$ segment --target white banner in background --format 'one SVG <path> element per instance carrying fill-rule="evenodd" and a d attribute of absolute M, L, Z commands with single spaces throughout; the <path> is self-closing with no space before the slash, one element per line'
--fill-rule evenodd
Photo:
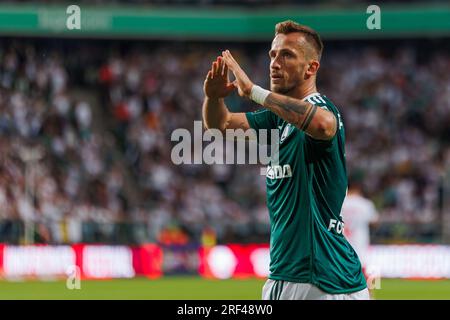
<path fill-rule="evenodd" d="M 131 278 L 135 276 L 135 272 L 133 266 L 133 258 L 132 251 L 129 247 L 125 246 L 90 245 L 86 245 L 83 249 L 83 271 L 85 275 L 90 278 Z"/>
<path fill-rule="evenodd" d="M 66 274 L 66 271 L 69 266 L 75 265 L 75 254 L 73 250 L 70 246 L 4 246 L 3 259 L 4 277 L 45 277 L 62 276 Z"/>
<path fill-rule="evenodd" d="M 409 244 L 407 245 L 374 245 L 367 251 L 365 270 L 369 275 L 374 272 L 381 278 L 408 278 L 427 279 L 450 278 L 450 246 L 438 245 L 421 245 Z M 210 269 L 213 276 L 217 278 L 228 278 L 237 276 L 235 271 L 236 265 L 240 265 L 239 272 L 242 274 L 252 274 L 259 277 L 265 277 L 269 275 L 269 270 L 270 256 L 269 249 L 264 247 L 252 249 L 248 251 L 250 264 L 240 263 L 248 259 L 241 256 L 235 257 L 230 248 L 227 251 L 227 246 L 217 246 L 211 250 L 207 260 Z"/>
<path fill-rule="evenodd" d="M 425 279 L 442 278 L 450 278 L 450 246 L 438 245 L 373 245 L 368 251 L 366 257 L 366 271 L 376 270 L 381 278 L 421 278 Z M 2 276 L 6 278 L 38 277 L 45 278 L 60 276 L 66 276 L 66 272 L 69 267 L 76 265 L 76 252 L 71 246 L 14 246 L 4 245 L 3 250 L 3 271 Z M 239 250 L 239 245 L 232 247 L 237 250 L 235 255 L 229 246 L 224 245 L 213 248 L 208 255 L 205 262 L 210 270 L 212 276 L 218 278 L 229 278 L 235 276 L 252 276 L 267 277 L 270 259 L 269 248 L 262 246 L 254 245 L 248 250 Z M 81 271 L 87 278 L 130 278 L 135 276 L 135 271 L 133 265 L 133 249 L 127 246 L 83 245 L 81 255 L 82 261 Z"/>
<path fill-rule="evenodd" d="M 250 256 L 250 260 L 253 266 L 255 274 L 259 277 L 267 277 L 269 274 L 270 255 L 269 248 L 258 248 L 251 252 Z"/>
<path fill-rule="evenodd" d="M 366 267 L 376 268 L 380 272 L 380 276 L 386 278 L 450 278 L 450 246 L 438 245 L 375 245 L 370 247 L 367 253 L 367 262 Z"/>
<path fill-rule="evenodd" d="M 232 277 L 235 270 L 237 264 L 237 260 L 232 250 L 228 246 L 224 245 L 218 245 L 211 249 L 208 258 L 208 262 L 210 266 L 212 274 L 217 278 L 222 279 L 227 279 Z"/>

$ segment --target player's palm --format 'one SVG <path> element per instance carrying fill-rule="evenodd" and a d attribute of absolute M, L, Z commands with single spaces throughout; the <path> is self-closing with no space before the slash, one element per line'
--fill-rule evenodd
<path fill-rule="evenodd" d="M 204 92 L 207 97 L 215 99 L 223 98 L 229 95 L 235 88 L 234 84 L 229 82 L 228 69 L 220 56 L 216 61 L 212 63 L 211 71 L 210 69 L 204 83 Z"/>
<path fill-rule="evenodd" d="M 233 84 L 238 88 L 238 92 L 241 97 L 250 97 L 252 86 L 253 88 L 253 83 L 234 58 L 228 50 L 222 52 L 222 56 L 226 65 L 233 73 L 236 79 Z"/>

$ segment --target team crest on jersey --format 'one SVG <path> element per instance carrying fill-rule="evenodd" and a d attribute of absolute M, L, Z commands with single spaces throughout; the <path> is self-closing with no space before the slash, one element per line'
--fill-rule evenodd
<path fill-rule="evenodd" d="M 291 130 L 292 128 L 290 123 L 288 123 L 284 129 L 281 136 L 280 140 L 280 144 L 282 143 L 291 132 L 293 130 Z"/>

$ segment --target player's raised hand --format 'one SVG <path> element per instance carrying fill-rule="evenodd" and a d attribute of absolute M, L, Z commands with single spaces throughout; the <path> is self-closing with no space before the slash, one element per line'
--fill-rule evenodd
<path fill-rule="evenodd" d="M 206 96 L 211 99 L 216 99 L 223 98 L 230 94 L 235 88 L 235 85 L 229 81 L 228 70 L 227 66 L 223 60 L 223 58 L 219 56 L 212 64 L 205 80 L 203 89 Z"/>
<path fill-rule="evenodd" d="M 233 83 L 238 86 L 238 91 L 240 96 L 250 98 L 251 90 L 254 84 L 253 83 L 239 65 L 231 54 L 229 50 L 227 50 L 222 52 L 222 56 L 225 63 L 228 67 L 233 73 L 236 79 Z"/>

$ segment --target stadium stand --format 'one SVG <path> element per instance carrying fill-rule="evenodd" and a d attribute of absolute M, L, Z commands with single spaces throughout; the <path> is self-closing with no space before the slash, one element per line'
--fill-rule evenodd
<path fill-rule="evenodd" d="M 211 61 L 226 46 L 231 49 L 256 83 L 268 88 L 268 67 L 267 44 L 226 44 L 222 43 L 91 41 L 12 39 L 0 40 L 0 147 L 0 242 L 23 243 L 30 227 L 34 242 L 45 243 L 101 242 L 110 243 L 140 243 L 150 241 L 177 243 L 200 241 L 203 230 L 209 226 L 213 227 L 219 242 L 267 242 L 269 224 L 265 203 L 264 177 L 259 175 L 260 166 L 248 165 L 237 174 L 235 165 L 174 165 L 170 158 L 170 134 L 177 127 L 192 131 L 194 120 L 201 120 L 202 83 Z M 349 175 L 362 181 L 367 196 L 373 199 L 382 216 L 374 234 L 376 242 L 436 241 L 440 234 L 439 224 L 442 211 L 442 184 L 450 164 L 450 50 L 444 41 L 406 40 L 401 43 L 386 40 L 377 42 L 327 43 L 319 77 L 319 90 L 335 102 L 343 114 L 347 140 L 346 150 Z M 234 96 L 228 101 L 234 110 L 249 111 L 257 107 Z"/>

